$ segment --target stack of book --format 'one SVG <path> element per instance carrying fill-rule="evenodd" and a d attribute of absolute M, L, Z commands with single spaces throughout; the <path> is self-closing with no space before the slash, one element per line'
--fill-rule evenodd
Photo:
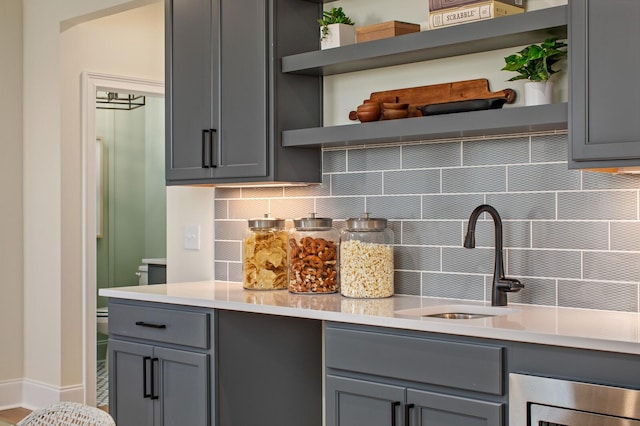
<path fill-rule="evenodd" d="M 521 13 L 525 11 L 525 0 L 428 0 L 429 4 L 429 28 L 434 29 L 472 22 Z"/>

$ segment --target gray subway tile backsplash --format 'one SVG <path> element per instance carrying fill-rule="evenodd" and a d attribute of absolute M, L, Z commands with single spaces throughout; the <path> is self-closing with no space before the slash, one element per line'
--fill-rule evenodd
<path fill-rule="evenodd" d="M 477 141 L 463 142 L 463 166 L 495 165 L 529 163 L 529 137 L 520 137 L 518 138 L 511 138 Z"/>
<path fill-rule="evenodd" d="M 485 284 L 483 275 L 472 275 L 445 273 L 440 273 L 426 272 L 422 274 L 422 296 L 475 300 L 483 300 Z"/>
<path fill-rule="evenodd" d="M 531 163 L 557 162 L 566 162 L 568 157 L 568 135 L 565 133 L 561 134 L 555 134 L 533 137 L 531 139 Z"/>
<path fill-rule="evenodd" d="M 532 246 L 538 248 L 588 250 L 607 250 L 609 243 L 609 227 L 607 223 L 603 222 L 566 222 L 544 221 L 532 222 Z"/>
<path fill-rule="evenodd" d="M 442 193 L 473 193 L 502 192 L 506 191 L 506 166 L 490 166 L 488 167 L 466 167 L 450 169 L 443 169 L 442 174 Z"/>
<path fill-rule="evenodd" d="M 424 195 L 422 198 L 422 209 L 423 211 L 422 218 L 432 220 L 443 220 L 454 219 L 467 220 L 473 209 L 479 205 L 483 204 L 485 200 L 485 196 L 481 194 L 445 194 L 441 195 Z"/>
<path fill-rule="evenodd" d="M 391 197 L 373 196 L 366 198 L 366 211 L 370 213 L 372 217 L 392 218 L 401 219 L 419 219 L 421 215 L 421 199 L 419 195 L 409 195 L 405 196 L 395 196 Z"/>
<path fill-rule="evenodd" d="M 551 164 L 533 164 L 508 166 L 508 191 L 513 192 L 536 191 L 553 191 L 580 190 L 580 172 L 576 170 L 568 170 L 566 163 L 555 163 Z"/>
<path fill-rule="evenodd" d="M 407 169 L 434 168 L 438 169 L 446 167 L 458 167 L 462 165 L 462 143 L 442 143 L 439 144 L 406 145 L 402 147 L 402 168 Z"/>
<path fill-rule="evenodd" d="M 567 220 L 637 220 L 638 216 L 638 190 L 633 191 L 594 191 L 572 192 L 562 192 L 558 193 L 558 219 Z"/>
<path fill-rule="evenodd" d="M 306 187 L 263 188 L 242 189 L 224 188 L 215 189 L 215 279 L 242 281 L 241 242 L 246 219 L 268 213 L 289 219 L 305 216 L 314 211 L 321 217 L 332 217 L 337 228 L 344 228 L 344 219 L 360 216 L 366 211 L 377 217 L 386 217 L 395 234 L 395 293 L 402 294 L 489 301 L 494 261 L 494 224 L 485 214 L 476 226 L 476 249 L 463 249 L 462 243 L 470 212 L 484 202 L 495 206 L 503 220 L 505 265 L 507 274 L 521 280 L 526 287 L 520 292 L 508 294 L 510 303 L 518 303 L 638 312 L 640 279 L 640 176 L 619 175 L 567 169 L 567 133 L 560 132 L 500 138 L 428 143 L 414 142 L 364 148 L 331 148 L 323 151 L 323 184 Z"/>
<path fill-rule="evenodd" d="M 411 194 L 440 193 L 440 171 L 436 169 L 427 169 L 425 170 L 413 170 L 389 171 L 383 173 L 383 186 L 385 195 L 400 194 Z"/>
<path fill-rule="evenodd" d="M 327 150 L 323 152 L 322 161 L 323 172 L 325 173 L 346 172 L 346 150 Z"/>
<path fill-rule="evenodd" d="M 362 172 L 360 173 L 352 173 L 336 174 L 332 175 L 331 190 L 331 194 L 335 196 L 356 195 L 382 195 L 382 172 Z"/>
<path fill-rule="evenodd" d="M 560 280 L 558 283 L 558 293 L 559 305 L 564 306 L 582 308 L 612 310 L 638 312 L 638 288 L 638 284 L 605 284 L 593 281 L 582 281 Z"/>
<path fill-rule="evenodd" d="M 402 223 L 402 244 L 409 245 L 424 245 L 447 246 L 458 246 L 462 244 L 462 221 L 415 221 L 407 220 Z"/>
<path fill-rule="evenodd" d="M 542 192 L 536 193 L 532 192 L 530 193 L 512 193 L 490 194 L 486 195 L 486 202 L 497 209 L 503 220 L 549 220 L 556 219 L 556 193 L 552 192 Z"/>
<path fill-rule="evenodd" d="M 347 153 L 347 169 L 351 172 L 358 171 L 385 170 L 400 169 L 400 146 L 394 146 L 396 147 L 382 148 L 348 149 Z"/>

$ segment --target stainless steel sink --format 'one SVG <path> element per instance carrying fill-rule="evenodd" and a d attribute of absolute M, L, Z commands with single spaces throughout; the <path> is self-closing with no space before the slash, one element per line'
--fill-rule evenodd
<path fill-rule="evenodd" d="M 438 313 L 434 314 L 424 315 L 426 317 L 430 317 L 448 319 L 475 319 L 480 318 L 491 317 L 495 315 L 483 314 L 478 314 L 453 312 L 451 313 Z"/>
<path fill-rule="evenodd" d="M 423 318 L 455 319 L 464 320 L 477 319 L 511 314 L 519 311 L 517 309 L 493 306 L 480 306 L 459 304 L 461 305 L 441 305 L 395 311 L 396 314 Z"/>

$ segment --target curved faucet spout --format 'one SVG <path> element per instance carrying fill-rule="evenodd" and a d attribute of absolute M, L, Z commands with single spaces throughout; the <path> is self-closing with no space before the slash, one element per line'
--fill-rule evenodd
<path fill-rule="evenodd" d="M 475 248 L 475 229 L 478 218 L 484 212 L 488 213 L 492 218 L 494 222 L 495 258 L 494 265 L 494 272 L 492 284 L 492 306 L 507 306 L 507 298 L 506 293 L 518 291 L 525 286 L 519 280 L 505 277 L 504 273 L 503 258 L 503 237 L 502 222 L 499 214 L 495 208 L 487 204 L 483 204 L 474 209 L 469 219 L 467 232 L 465 237 L 464 248 Z"/>

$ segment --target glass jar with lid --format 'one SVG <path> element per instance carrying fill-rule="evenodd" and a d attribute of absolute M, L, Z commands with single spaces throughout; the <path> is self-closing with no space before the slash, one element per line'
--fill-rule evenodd
<path fill-rule="evenodd" d="M 340 272 L 341 282 L 341 294 L 346 297 L 357 298 L 381 298 L 393 296 L 394 290 L 394 232 L 387 227 L 387 220 L 379 218 L 370 218 L 367 212 L 362 217 L 358 218 L 351 218 L 346 221 L 346 229 L 342 230 L 340 250 L 341 268 Z"/>
<path fill-rule="evenodd" d="M 311 213 L 309 218 L 294 219 L 294 227 L 289 232 L 289 283 L 288 288 L 291 293 L 309 294 L 314 293 L 335 293 L 339 291 L 339 251 L 340 233 L 332 225 L 332 218 L 316 218 L 315 213 Z"/>
<path fill-rule="evenodd" d="M 274 290 L 287 288 L 287 242 L 288 234 L 285 228 L 285 219 L 271 218 L 266 213 L 263 218 L 248 219 L 248 227 L 245 231 L 243 241 L 243 288 L 254 290 Z"/>

